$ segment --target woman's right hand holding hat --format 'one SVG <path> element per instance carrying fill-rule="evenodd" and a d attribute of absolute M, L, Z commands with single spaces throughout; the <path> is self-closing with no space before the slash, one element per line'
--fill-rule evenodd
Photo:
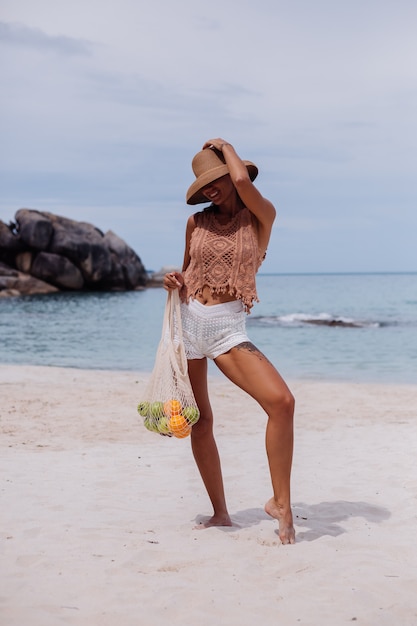
<path fill-rule="evenodd" d="M 231 146 L 231 144 L 223 139 L 221 138 L 217 138 L 215 139 L 211 139 L 205 142 L 203 146 L 203 150 L 209 148 L 214 148 L 222 153 L 224 146 Z"/>

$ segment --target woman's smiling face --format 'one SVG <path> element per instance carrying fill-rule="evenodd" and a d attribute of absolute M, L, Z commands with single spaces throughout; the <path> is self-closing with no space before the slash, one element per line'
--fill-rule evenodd
<path fill-rule="evenodd" d="M 225 202 L 230 195 L 235 189 L 228 173 L 205 186 L 202 190 L 203 195 L 211 202 L 217 205 Z"/>

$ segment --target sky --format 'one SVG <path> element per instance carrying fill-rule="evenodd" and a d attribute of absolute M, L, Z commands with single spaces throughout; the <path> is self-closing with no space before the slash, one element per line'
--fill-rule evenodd
<path fill-rule="evenodd" d="M 134 249 L 149 271 L 182 264 L 187 216 L 198 209 L 185 204 L 185 193 L 194 179 L 190 161 L 207 139 L 221 137 L 233 144 L 239 155 L 256 163 L 260 172 L 255 184 L 278 211 L 262 273 L 417 271 L 417 2 L 413 0 L 221 0 L 70 0 L 0 0 L 0 220 L 10 223 L 18 209 L 26 207 L 92 223 L 103 231 L 112 230 Z"/>

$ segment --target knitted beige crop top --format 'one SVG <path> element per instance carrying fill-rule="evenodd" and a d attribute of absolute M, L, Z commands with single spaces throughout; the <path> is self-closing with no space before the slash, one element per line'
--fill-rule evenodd
<path fill-rule="evenodd" d="M 204 286 L 209 286 L 212 293 L 227 293 L 239 299 L 243 302 L 246 312 L 249 313 L 254 301 L 258 301 L 255 279 L 256 274 L 263 260 L 260 256 L 257 238 L 252 215 L 246 207 L 241 210 L 225 225 L 219 224 L 212 206 L 194 215 L 195 223 L 195 228 L 192 233 L 190 245 L 190 262 L 184 273 L 184 286 L 181 291 L 181 298 L 187 301 L 202 292 Z"/>

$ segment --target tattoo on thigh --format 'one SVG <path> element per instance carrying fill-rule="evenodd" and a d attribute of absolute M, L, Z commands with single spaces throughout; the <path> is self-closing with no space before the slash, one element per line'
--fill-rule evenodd
<path fill-rule="evenodd" d="M 270 362 L 264 354 L 252 343 L 248 341 L 249 342 L 243 342 L 235 347 L 238 350 L 244 350 L 249 352 L 255 355 L 259 360 L 263 360 L 268 362 L 269 364 Z"/>

